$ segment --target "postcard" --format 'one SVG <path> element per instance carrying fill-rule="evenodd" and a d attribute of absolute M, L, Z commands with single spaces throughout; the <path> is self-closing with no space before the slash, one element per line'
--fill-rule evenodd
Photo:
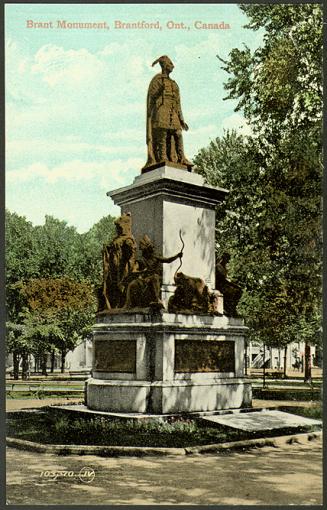
<path fill-rule="evenodd" d="M 322 222 L 321 199 L 322 159 L 322 10 L 320 4 L 271 4 L 136 4 L 63 4 L 9 3 L 5 5 L 6 169 L 6 323 L 7 505 L 82 505 L 213 505 L 217 506 L 322 505 Z"/>

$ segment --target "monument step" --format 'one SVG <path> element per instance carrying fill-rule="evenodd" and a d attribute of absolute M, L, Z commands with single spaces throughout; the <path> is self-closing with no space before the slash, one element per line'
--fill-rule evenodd
<path fill-rule="evenodd" d="M 261 410 L 257 410 L 249 412 L 240 412 L 222 413 L 209 416 L 203 416 L 199 419 L 208 426 L 211 426 L 215 424 L 241 430 L 250 432 L 265 431 L 271 431 L 276 429 L 293 428 L 295 429 L 304 427 L 321 426 L 322 424 L 321 420 L 312 419 L 278 410 L 269 410 L 265 409 Z"/>
<path fill-rule="evenodd" d="M 163 414 L 128 412 L 117 412 L 101 411 L 89 409 L 85 404 L 64 404 L 62 405 L 51 405 L 50 407 L 55 411 L 64 411 L 62 412 L 88 417 L 86 416 L 93 417 L 97 416 L 101 417 L 105 417 L 109 419 L 118 419 L 150 421 L 161 421 L 167 419 L 185 416 L 196 418 L 210 417 L 240 414 L 246 413 L 246 414 L 262 412 L 267 410 L 267 408 L 263 409 L 257 408 L 232 409 L 213 411 L 201 411 L 186 413 L 169 413 Z"/>

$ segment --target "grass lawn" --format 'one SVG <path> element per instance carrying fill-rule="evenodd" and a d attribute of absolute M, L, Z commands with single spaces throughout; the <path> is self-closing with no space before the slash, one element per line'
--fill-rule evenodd
<path fill-rule="evenodd" d="M 316 419 L 322 419 L 323 417 L 323 408 L 321 403 L 319 403 L 319 404 L 312 407 L 308 407 L 292 406 L 279 407 L 280 410 L 299 415 L 309 418 Z"/>
<path fill-rule="evenodd" d="M 247 432 L 220 426 L 208 426 L 195 419 L 177 418 L 162 422 L 151 422 L 112 420 L 98 417 L 94 418 L 80 418 L 64 416 L 48 410 L 38 412 L 24 413 L 10 413 L 7 422 L 7 436 L 48 444 L 103 445 L 112 446 L 140 446 L 163 447 L 183 447 L 218 443 L 294 433 L 294 429 L 287 428 L 275 430 L 270 432 Z M 303 427 L 296 432 L 305 432 L 314 428 Z"/>
<path fill-rule="evenodd" d="M 269 385 L 268 387 L 263 388 L 257 387 L 253 387 L 252 394 L 254 399 L 273 400 L 281 400 L 308 401 L 312 400 L 319 401 L 321 400 L 321 387 L 305 387 L 301 388 L 289 387 L 274 387 Z"/>

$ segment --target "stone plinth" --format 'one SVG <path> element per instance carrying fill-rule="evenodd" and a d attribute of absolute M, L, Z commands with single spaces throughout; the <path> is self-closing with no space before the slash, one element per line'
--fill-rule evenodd
<path fill-rule="evenodd" d="M 228 192 L 224 189 L 206 185 L 202 176 L 177 168 L 169 166 L 162 166 L 151 171 L 136 177 L 132 185 L 112 191 L 107 193 L 115 203 L 121 207 L 122 212 L 131 212 L 133 221 L 132 230 L 137 242 L 146 234 L 152 239 L 159 254 L 168 257 L 174 255 L 179 252 L 182 246 L 180 232 L 185 243 L 183 262 L 181 270 L 185 274 L 202 278 L 208 284 L 211 289 L 215 289 L 215 207 L 222 202 Z M 162 299 L 166 304 L 169 297 L 174 291 L 174 274 L 180 263 L 178 260 L 170 264 L 163 264 L 162 287 Z"/>
<path fill-rule="evenodd" d="M 93 361 L 92 378 L 87 381 L 87 405 L 89 409 L 102 411 L 123 412 L 154 413 L 158 414 L 200 411 L 211 411 L 221 409 L 247 407 L 251 405 L 251 385 L 243 376 L 244 344 L 244 334 L 246 329 L 241 319 L 230 319 L 224 316 L 170 314 L 165 312 L 158 314 L 132 313 L 102 315 L 94 328 Z"/>
<path fill-rule="evenodd" d="M 289 428 L 309 427 L 322 425 L 322 421 L 301 416 L 277 410 L 259 410 L 259 409 L 253 412 L 232 413 L 218 416 L 206 416 L 201 419 L 208 425 L 212 425 L 216 424 L 250 432 L 267 431 L 278 429 Z"/>

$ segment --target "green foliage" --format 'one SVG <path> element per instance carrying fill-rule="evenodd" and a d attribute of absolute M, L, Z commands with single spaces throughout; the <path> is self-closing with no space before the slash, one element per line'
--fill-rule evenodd
<path fill-rule="evenodd" d="M 281 410 L 298 415 L 313 419 L 322 420 L 323 418 L 323 411 L 322 406 L 323 405 L 319 404 L 312 407 L 298 407 L 288 406 L 283 409 L 279 408 Z"/>
<path fill-rule="evenodd" d="M 63 340 L 63 334 L 58 319 L 54 314 L 48 313 L 43 313 L 26 309 L 21 315 L 23 330 L 22 338 L 26 343 L 28 347 L 28 352 L 38 356 L 51 351 L 55 348 L 58 342 Z"/>
<path fill-rule="evenodd" d="M 31 279 L 24 283 L 20 283 L 20 291 L 28 307 L 33 311 L 54 311 L 71 308 L 80 311 L 93 305 L 95 300 L 92 287 L 88 282 L 77 282 L 66 276 L 59 278 L 45 278 Z"/>
<path fill-rule="evenodd" d="M 84 278 L 92 282 L 95 286 L 99 286 L 102 281 L 102 273 L 103 269 L 102 264 L 102 249 L 104 244 L 109 244 L 113 238 L 115 234 L 114 218 L 110 216 L 106 216 L 101 219 L 87 232 L 80 236 L 80 243 L 82 247 L 79 252 L 79 265 L 80 271 Z"/>
<path fill-rule="evenodd" d="M 9 283 L 11 283 L 26 277 L 32 277 L 38 274 L 38 263 L 36 253 L 36 242 L 34 234 L 34 229 L 32 223 L 26 220 L 26 218 L 6 210 L 5 225 L 5 235 L 6 245 L 8 248 L 6 251 L 6 276 Z"/>
<path fill-rule="evenodd" d="M 239 99 L 238 109 L 242 109 L 246 117 L 251 123 L 254 133 L 277 135 L 283 131 L 308 127 L 322 120 L 322 9 L 320 4 L 277 5 L 251 5 L 247 4 L 240 7 L 249 18 L 248 28 L 255 30 L 265 28 L 264 44 L 251 54 L 249 48 L 232 50 L 229 61 L 225 63 L 224 69 L 231 75 L 225 86 L 229 93 L 228 98 Z"/>
<path fill-rule="evenodd" d="M 23 217 L 6 210 L 5 223 L 5 231 L 6 253 L 5 259 L 6 269 L 6 300 L 8 319 L 14 321 L 22 307 L 22 304 L 19 296 L 19 292 L 15 286 L 16 282 L 25 279 L 37 276 L 38 272 L 38 262 L 36 252 L 36 241 L 35 239 L 33 225 Z"/>
<path fill-rule="evenodd" d="M 295 339 L 313 342 L 319 342 L 321 317 L 321 252 L 322 248 L 321 191 L 322 45 L 322 9 L 318 4 L 278 5 L 245 5 L 240 7 L 249 17 L 248 27 L 254 30 L 265 28 L 264 44 L 252 53 L 248 48 L 233 49 L 223 67 L 230 75 L 225 86 L 229 93 L 228 99 L 238 99 L 237 111 L 241 109 L 252 130 L 252 137 L 242 137 L 232 132 L 213 142 L 196 156 L 195 163 L 210 184 L 226 186 L 230 191 L 227 201 L 218 209 L 217 238 L 218 251 L 231 251 L 230 276 L 236 278 L 245 291 L 239 307 L 247 321 L 252 339 L 281 346 Z"/>
<path fill-rule="evenodd" d="M 69 227 L 66 222 L 47 216 L 44 225 L 34 226 L 23 217 L 6 210 L 6 282 L 7 326 L 7 346 L 8 352 L 24 353 L 42 355 L 55 349 L 65 353 L 74 348 L 83 336 L 89 335 L 96 309 L 96 301 L 94 287 L 100 284 L 102 277 L 102 260 L 101 251 L 104 242 L 110 242 L 114 231 L 114 219 L 109 216 L 103 218 L 85 234 L 79 234 L 74 227 Z"/>
<path fill-rule="evenodd" d="M 94 315 L 96 308 L 96 302 L 92 286 L 87 283 L 74 281 L 66 277 L 53 279 L 32 279 L 21 286 L 21 292 L 25 299 L 30 311 L 25 317 L 25 325 L 27 317 L 29 324 L 29 337 L 32 342 L 36 341 L 41 350 L 57 348 L 62 352 L 67 352 L 75 348 L 79 340 L 90 332 L 94 319 Z"/>
<path fill-rule="evenodd" d="M 46 278 L 50 277 L 54 278 L 66 275 L 76 278 L 80 278 L 79 269 L 77 263 L 78 250 L 79 246 L 79 235 L 74 227 L 69 227 L 65 221 L 61 221 L 50 216 L 46 216 L 44 225 L 34 227 L 34 234 L 37 245 L 37 252 L 39 259 L 39 276 Z"/>
<path fill-rule="evenodd" d="M 113 433 L 120 433 L 123 428 L 125 433 L 154 433 L 163 434 L 186 433 L 190 434 L 199 432 L 199 428 L 197 424 L 194 420 L 185 420 L 179 419 L 172 422 L 162 421 L 158 422 L 154 421 L 145 422 L 129 420 L 122 422 L 118 420 L 110 421 L 104 418 L 77 419 L 73 420 L 64 416 L 54 418 L 54 428 L 56 432 L 65 435 L 72 432 L 77 435 L 88 435 L 92 432 L 94 436 L 97 435 L 109 436 Z"/>
<path fill-rule="evenodd" d="M 107 216 L 98 221 L 87 233 L 79 234 L 74 227 L 68 226 L 65 221 L 61 221 L 50 216 L 46 216 L 44 225 L 34 226 L 23 217 L 6 210 L 6 283 L 8 291 L 8 310 L 19 313 L 20 303 L 15 310 L 11 299 L 11 291 L 17 297 L 16 289 L 10 287 L 17 282 L 24 281 L 34 278 L 56 278 L 66 276 L 77 281 L 86 281 L 97 286 L 101 280 L 102 272 L 102 258 L 101 251 L 104 243 L 110 242 L 115 232 L 114 223 L 114 218 Z"/>
<path fill-rule="evenodd" d="M 236 430 L 221 426 L 209 427 L 192 420 L 186 420 L 180 419 L 172 423 L 164 422 L 139 422 L 112 420 L 98 418 L 82 419 L 70 418 L 45 411 L 41 413 L 15 413 L 9 417 L 7 425 L 7 436 L 43 443 L 58 444 L 65 444 L 118 446 L 173 447 L 186 447 L 251 439 L 262 437 L 262 431 L 253 432 Z M 282 429 L 274 430 L 269 432 L 265 431 L 265 436 L 271 436 L 283 434 L 294 434 L 294 429 L 286 427 Z M 300 431 L 304 432 L 312 429 L 304 426 Z M 318 425 L 314 430 L 320 430 Z"/>
<path fill-rule="evenodd" d="M 24 330 L 24 326 L 22 324 L 18 324 L 14 322 L 8 321 L 6 324 L 6 344 L 7 352 L 17 353 L 21 354 L 23 352 L 28 351 L 29 345 L 23 335 Z"/>

